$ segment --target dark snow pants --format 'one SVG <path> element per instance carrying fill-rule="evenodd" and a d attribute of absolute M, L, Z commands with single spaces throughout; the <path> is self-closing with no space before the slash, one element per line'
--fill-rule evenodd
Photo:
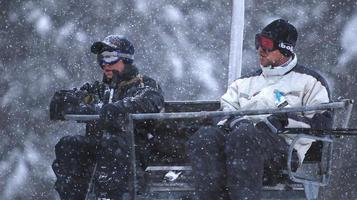
<path fill-rule="evenodd" d="M 130 152 L 129 145 L 124 136 L 103 136 L 103 138 L 99 140 L 84 136 L 79 135 L 75 136 L 68 136 L 64 137 L 56 144 L 55 149 L 56 158 L 52 166 L 57 178 L 55 186 L 62 200 L 81 200 L 85 198 L 90 180 L 93 173 L 94 166 L 97 165 L 93 183 L 95 186 L 95 193 L 100 197 L 104 197 L 112 199 L 121 199 L 122 194 L 128 191 L 128 180 L 130 173 Z"/>
<path fill-rule="evenodd" d="M 230 131 L 224 131 L 217 127 L 204 127 L 198 130 L 190 139 L 188 144 L 190 160 L 193 166 L 193 173 L 195 177 L 195 183 L 197 198 L 201 200 L 221 200 L 226 199 L 237 200 L 244 199 L 253 200 L 260 199 L 263 179 L 264 165 L 268 165 L 271 168 L 285 166 L 286 157 L 288 146 L 283 138 L 271 132 L 267 129 L 258 129 L 249 120 L 244 120 L 237 125 Z"/>

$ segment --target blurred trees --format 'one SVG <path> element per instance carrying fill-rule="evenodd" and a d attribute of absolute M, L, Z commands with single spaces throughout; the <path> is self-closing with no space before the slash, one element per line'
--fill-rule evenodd
<path fill-rule="evenodd" d="M 58 1 L 48 0 L 0 1 L 0 85 L 0 133 L 2 137 L 0 141 L 0 180 L 7 180 L 0 183 L 0 199 L 53 199 L 55 195 L 52 190 L 53 174 L 50 167 L 53 157 L 54 145 L 62 135 L 83 133 L 82 125 L 67 123 L 53 123 L 48 120 L 48 103 L 54 91 L 66 88 L 77 87 L 84 82 L 101 79 L 101 73 L 89 48 L 94 41 L 102 40 L 107 34 L 126 34 L 136 47 L 136 63 L 142 72 L 158 80 L 164 89 L 166 100 L 209 99 L 217 99 L 223 94 L 226 87 L 230 31 L 231 1 L 187 1 L 157 0 L 153 1 L 141 0 L 112 0 L 104 1 L 64 0 Z M 311 66 L 327 77 L 331 85 L 335 100 L 340 96 L 347 98 L 355 98 L 357 90 L 354 90 L 356 73 L 353 66 L 357 63 L 355 55 L 343 41 L 348 40 L 345 28 L 356 18 L 356 2 L 351 0 L 303 1 L 272 1 L 255 0 L 246 2 L 243 72 L 257 69 L 258 64 L 254 44 L 254 36 L 261 28 L 272 20 L 280 17 L 287 19 L 298 27 L 299 39 L 296 50 L 300 64 Z M 356 140 L 346 139 L 338 147 L 342 149 L 339 155 L 357 156 L 349 152 L 343 152 L 344 146 L 356 147 Z M 352 125 L 356 123 L 356 115 L 353 115 Z M 18 192 L 11 189 L 16 185 Z M 342 164 L 345 160 L 336 160 Z M 18 175 L 27 175 L 20 179 Z"/>

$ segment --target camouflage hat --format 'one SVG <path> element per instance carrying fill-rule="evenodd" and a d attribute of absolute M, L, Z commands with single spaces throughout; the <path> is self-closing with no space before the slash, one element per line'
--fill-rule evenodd
<path fill-rule="evenodd" d="M 113 50 L 119 51 L 122 58 L 132 62 L 134 59 L 134 47 L 128 39 L 121 35 L 110 35 L 106 37 L 105 37 L 103 41 L 94 42 L 92 46 L 91 47 L 91 52 L 95 54 L 99 54 L 105 51 L 115 51 Z"/>

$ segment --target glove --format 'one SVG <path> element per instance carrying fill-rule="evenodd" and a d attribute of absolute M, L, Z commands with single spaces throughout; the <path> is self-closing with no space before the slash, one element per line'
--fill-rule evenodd
<path fill-rule="evenodd" d="M 101 125 L 103 129 L 113 132 L 117 132 L 121 130 L 122 130 L 124 123 L 124 114 L 118 107 L 113 104 L 109 103 L 111 104 L 106 104 L 101 108 L 100 113 L 100 117 L 99 122 Z"/>
<path fill-rule="evenodd" d="M 52 98 L 50 104 L 50 119 L 53 120 L 64 120 L 64 114 L 71 113 L 75 113 L 80 103 L 80 99 L 73 90 L 61 90 L 57 92 L 56 92 Z"/>
<path fill-rule="evenodd" d="M 288 124 L 289 123 L 288 121 L 288 117 L 286 113 L 280 113 L 276 114 L 273 114 L 267 117 L 267 119 L 276 129 L 281 130 L 285 128 Z"/>
<path fill-rule="evenodd" d="M 241 117 L 239 117 L 232 119 L 229 123 L 229 127 L 232 131 L 233 130 L 239 127 L 240 126 L 242 125 L 240 124 L 251 124 L 253 123 L 249 120 L 245 118 Z"/>
<path fill-rule="evenodd" d="M 86 83 L 82 86 L 80 87 L 79 91 L 81 91 L 85 93 L 87 95 L 96 95 L 103 96 L 103 94 L 101 93 L 103 93 L 105 89 L 105 85 L 100 83 L 99 81 L 96 81 L 92 84 Z"/>
<path fill-rule="evenodd" d="M 269 116 L 264 120 L 260 122 L 259 121 L 256 125 L 257 128 L 265 130 L 267 129 L 274 133 L 277 133 L 283 130 L 288 124 L 288 117 L 286 113 L 277 113 Z"/>

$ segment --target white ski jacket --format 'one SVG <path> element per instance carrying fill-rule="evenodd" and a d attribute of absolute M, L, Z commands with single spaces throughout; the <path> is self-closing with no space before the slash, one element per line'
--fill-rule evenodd
<path fill-rule="evenodd" d="M 261 109 L 287 107 L 296 107 L 313 105 L 330 102 L 330 96 L 328 87 L 326 81 L 317 73 L 309 69 L 297 65 L 297 58 L 296 55 L 286 63 L 280 66 L 274 67 L 261 67 L 261 70 L 250 76 L 239 78 L 230 85 L 227 91 L 221 98 L 221 106 L 224 111 L 230 111 L 244 109 Z M 306 112 L 292 116 L 289 115 L 289 121 L 288 128 L 309 128 L 316 123 L 320 123 L 318 119 L 313 118 L 317 112 Z M 299 143 L 294 146 L 298 153 L 300 162 L 302 162 L 308 149 L 310 148 L 313 140 L 306 140 Z M 257 116 L 245 116 L 255 123 L 259 121 L 266 120 L 267 115 L 261 115 Z M 285 134 L 283 138 L 290 144 L 294 136 Z"/>

